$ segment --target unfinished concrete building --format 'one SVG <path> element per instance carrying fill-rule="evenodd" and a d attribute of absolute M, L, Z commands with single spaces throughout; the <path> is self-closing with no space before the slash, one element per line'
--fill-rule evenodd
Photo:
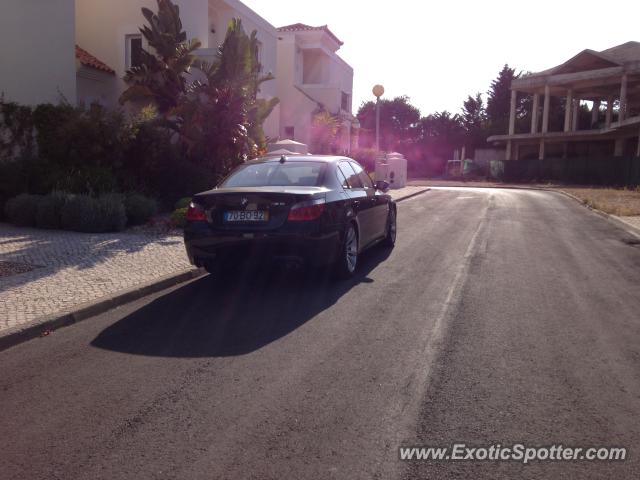
<path fill-rule="evenodd" d="M 627 157 L 640 156 L 640 42 L 630 42 L 599 52 L 588 49 L 579 53 L 565 63 L 544 71 L 523 76 L 513 81 L 511 87 L 511 103 L 508 135 L 491 136 L 487 142 L 506 146 L 506 160 L 516 160 L 525 158 L 588 157 Z M 516 131 L 517 102 L 522 94 L 532 96 L 531 122 L 529 131 Z M 549 120 L 551 97 L 560 97 L 564 99 L 564 127 L 559 131 L 551 131 Z M 591 109 L 591 122 L 579 124 L 579 113 L 586 108 Z"/>

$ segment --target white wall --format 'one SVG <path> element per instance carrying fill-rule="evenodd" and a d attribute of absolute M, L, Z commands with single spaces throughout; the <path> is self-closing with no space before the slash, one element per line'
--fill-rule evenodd
<path fill-rule="evenodd" d="M 127 86 L 122 79 L 126 72 L 126 36 L 132 34 L 139 34 L 140 27 L 147 23 L 141 12 L 142 6 L 157 12 L 157 2 L 153 0 L 76 0 L 76 41 L 79 46 L 98 58 L 116 71 L 116 92 L 113 98 L 117 99 Z M 189 39 L 203 37 L 207 42 L 207 0 L 174 0 L 180 9 L 180 16 L 185 30 Z"/>
<path fill-rule="evenodd" d="M 126 48 L 125 39 L 127 35 L 139 33 L 139 28 L 147 22 L 141 14 L 142 6 L 157 12 L 157 4 L 155 0 L 76 0 L 76 37 L 78 45 L 87 50 L 116 71 L 116 93 L 112 98 L 117 99 L 127 86 L 122 79 L 126 72 Z M 277 34 L 275 27 L 237 0 L 174 0 L 179 7 L 181 20 L 188 39 L 198 38 L 203 46 L 197 53 L 206 60 L 210 60 L 225 37 L 228 24 L 232 18 L 241 18 L 245 30 L 248 34 L 257 29 L 257 38 L 262 44 L 262 61 L 265 73 L 272 71 L 275 75 L 277 54 L 276 50 Z M 279 114 L 277 108 L 265 123 L 264 127 L 266 135 L 270 137 L 277 137 L 279 129 Z M 271 98 L 277 94 L 276 80 L 263 83 L 260 96 L 264 98 Z"/>
<path fill-rule="evenodd" d="M 74 30 L 74 0 L 2 0 L 0 8 L 0 92 L 4 93 L 5 99 L 25 104 L 58 103 L 63 95 L 70 103 L 76 100 L 76 72 Z"/>
<path fill-rule="evenodd" d="M 330 112 L 334 114 L 340 111 L 342 91 L 352 96 L 353 80 L 353 69 L 330 48 L 325 43 L 327 35 L 313 30 L 312 32 L 280 32 L 280 39 L 278 43 L 278 96 L 281 100 L 280 117 L 280 137 L 286 138 L 285 128 L 292 125 L 295 130 L 294 140 L 309 144 L 312 115 L 320 103 Z M 305 49 L 311 49 L 315 53 L 322 51 L 324 55 L 321 62 L 326 71 L 317 76 L 326 79 L 322 84 L 303 84 L 304 53 Z M 346 130 L 344 137 L 345 148 L 349 149 L 351 121 L 344 124 Z"/>
<path fill-rule="evenodd" d="M 86 106 L 96 103 L 101 105 L 107 107 L 117 104 L 118 99 L 116 96 L 116 91 L 117 79 L 115 75 L 93 69 L 82 65 L 78 70 L 77 75 L 77 102 Z"/>

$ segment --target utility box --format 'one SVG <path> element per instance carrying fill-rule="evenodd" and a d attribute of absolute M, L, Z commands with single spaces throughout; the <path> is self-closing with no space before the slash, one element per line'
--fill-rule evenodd
<path fill-rule="evenodd" d="M 407 161 L 403 155 L 396 152 L 381 154 L 376 161 L 375 180 L 386 180 L 392 189 L 402 188 L 406 186 L 407 178 Z"/>

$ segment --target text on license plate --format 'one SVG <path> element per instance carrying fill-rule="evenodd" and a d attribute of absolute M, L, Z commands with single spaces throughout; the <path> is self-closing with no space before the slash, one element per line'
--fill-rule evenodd
<path fill-rule="evenodd" d="M 268 221 L 268 211 L 256 210 L 248 210 L 246 211 L 226 211 L 224 214 L 224 222 L 264 222 Z"/>

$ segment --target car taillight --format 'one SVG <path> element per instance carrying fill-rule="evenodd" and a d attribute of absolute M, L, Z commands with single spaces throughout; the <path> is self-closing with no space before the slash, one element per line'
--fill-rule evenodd
<path fill-rule="evenodd" d="M 187 210 L 186 217 L 186 221 L 205 221 L 206 217 L 204 209 L 199 205 L 191 202 Z"/>
<path fill-rule="evenodd" d="M 292 206 L 289 212 L 288 219 L 290 221 L 309 221 L 318 219 L 322 214 L 325 208 L 325 204 L 324 200 L 315 200 L 317 201 L 303 202 L 299 203 Z"/>

